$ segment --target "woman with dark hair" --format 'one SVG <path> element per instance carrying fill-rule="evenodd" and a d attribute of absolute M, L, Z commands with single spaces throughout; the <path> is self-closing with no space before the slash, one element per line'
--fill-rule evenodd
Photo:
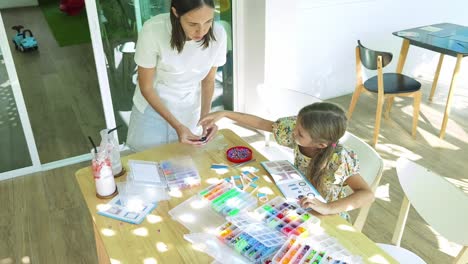
<path fill-rule="evenodd" d="M 139 151 L 162 144 L 174 141 L 195 145 L 199 145 L 209 141 L 216 133 L 216 125 L 204 126 L 197 132 L 197 122 L 204 116 L 210 112 L 217 67 L 222 66 L 226 60 L 226 34 L 223 27 L 214 22 L 214 0 L 172 0 L 170 14 L 163 14 L 153 17 L 144 24 L 138 38 L 135 56 L 135 61 L 138 66 L 138 82 L 133 99 L 134 104 L 131 115 L 127 139 L 127 144 L 135 151 Z"/>

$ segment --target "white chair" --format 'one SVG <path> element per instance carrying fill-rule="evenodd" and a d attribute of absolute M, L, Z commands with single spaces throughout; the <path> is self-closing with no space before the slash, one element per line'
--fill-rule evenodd
<path fill-rule="evenodd" d="M 455 259 L 454 263 L 460 264 L 464 264 L 468 263 L 468 196 L 461 190 L 442 177 L 415 163 L 404 158 L 398 158 L 396 168 L 399 180 L 405 194 L 393 236 L 392 243 L 398 246 L 400 245 L 410 206 L 411 204 L 421 217 L 435 230 L 450 241 L 460 244 L 463 248 Z"/>
<path fill-rule="evenodd" d="M 406 249 L 392 245 L 386 244 L 377 243 L 377 245 L 396 260 L 400 263 L 405 264 L 425 264 L 427 263 L 418 256 L 412 252 Z"/>
<path fill-rule="evenodd" d="M 340 143 L 356 153 L 360 162 L 360 174 L 364 179 L 374 193 L 378 186 L 382 176 L 383 166 L 383 161 L 379 154 L 372 147 L 362 140 L 351 133 L 347 131 L 344 136 L 340 139 Z M 371 205 L 369 205 L 361 208 L 357 217 L 354 223 L 354 227 L 361 232 L 364 225 L 368 215 Z"/>

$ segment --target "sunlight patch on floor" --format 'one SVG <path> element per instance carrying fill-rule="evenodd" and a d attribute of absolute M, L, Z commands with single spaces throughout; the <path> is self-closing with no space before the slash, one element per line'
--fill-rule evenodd
<path fill-rule="evenodd" d="M 452 150 L 459 150 L 460 148 L 444 140 L 440 139 L 438 134 L 436 135 L 431 132 L 418 128 L 418 134 L 417 136 L 421 135 L 422 137 L 431 147 L 436 148 L 440 148 Z"/>
<path fill-rule="evenodd" d="M 391 201 L 389 193 L 389 183 L 386 184 L 378 186 L 375 192 L 375 198 L 382 200 L 382 201 L 391 202 Z"/>
<path fill-rule="evenodd" d="M 380 143 L 382 144 L 377 144 L 376 149 L 381 152 L 385 152 L 389 154 L 393 155 L 397 157 L 404 157 L 410 160 L 418 160 L 422 158 L 421 156 L 402 146 L 394 144 L 388 143 Z M 395 167 L 396 160 L 390 160 L 386 159 L 385 162 L 386 165 L 390 165 L 390 163 L 392 167 Z"/>
<path fill-rule="evenodd" d="M 429 230 L 433 233 L 437 240 L 438 245 L 438 249 L 442 252 L 443 252 L 453 257 L 457 256 L 460 251 L 462 248 L 462 246 L 448 240 L 444 237 L 441 235 L 434 229 L 429 225 L 426 225 Z"/>
<path fill-rule="evenodd" d="M 453 184 L 467 194 L 468 194 L 468 179 L 456 179 L 445 177 L 444 177 L 445 179 Z"/>

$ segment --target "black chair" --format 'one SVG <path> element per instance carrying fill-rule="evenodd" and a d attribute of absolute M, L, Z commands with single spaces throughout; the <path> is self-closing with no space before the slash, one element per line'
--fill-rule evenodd
<path fill-rule="evenodd" d="M 372 144 L 375 146 L 378 140 L 382 111 L 385 99 L 387 99 L 387 103 L 385 117 L 388 117 L 395 96 L 408 97 L 414 97 L 413 114 L 412 137 L 416 136 L 417 125 L 418 121 L 421 97 L 421 84 L 414 79 L 400 73 L 383 73 L 382 69 L 390 63 L 393 57 L 392 53 L 371 50 L 363 46 L 359 40 L 355 50 L 356 52 L 356 74 L 357 78 L 356 87 L 348 111 L 348 119 L 351 119 L 352 114 L 361 93 L 365 91 L 377 94 L 378 99 L 373 139 Z M 361 63 L 366 68 L 370 70 L 377 70 L 377 75 L 368 79 L 363 84 Z"/>

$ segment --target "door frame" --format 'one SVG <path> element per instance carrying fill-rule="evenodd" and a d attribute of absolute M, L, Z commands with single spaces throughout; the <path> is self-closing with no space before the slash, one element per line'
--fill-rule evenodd
<path fill-rule="evenodd" d="M 42 169 L 36 144 L 34 138 L 22 92 L 18 78 L 17 73 L 9 44 L 9 39 L 7 35 L 1 11 L 0 12 L 0 51 L 2 52 L 5 65 L 16 105 L 22 128 L 23 128 L 24 134 L 32 164 L 33 165 L 0 173 L 0 180 L 3 180 L 39 171 Z"/>

